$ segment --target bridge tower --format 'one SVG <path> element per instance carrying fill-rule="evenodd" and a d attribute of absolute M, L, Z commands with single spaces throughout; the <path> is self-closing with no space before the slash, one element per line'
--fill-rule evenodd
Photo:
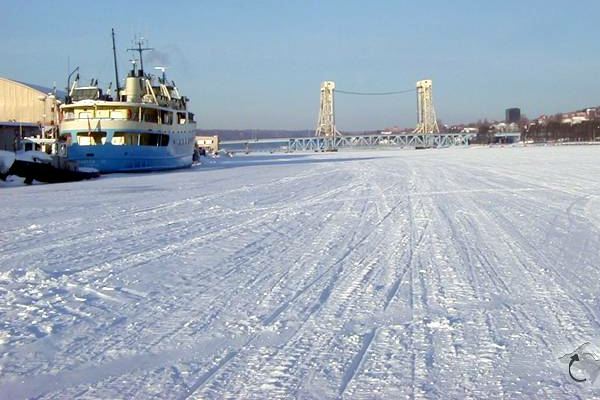
<path fill-rule="evenodd" d="M 435 134 L 439 133 L 439 129 L 433 104 L 432 95 L 432 80 L 421 80 L 416 83 L 417 99 L 417 125 L 413 133 L 428 134 Z"/>
<path fill-rule="evenodd" d="M 323 137 L 327 139 L 334 139 L 339 136 L 341 136 L 335 125 L 334 96 L 335 82 L 331 81 L 325 81 L 321 83 L 320 96 L 320 108 L 319 117 L 315 134 L 318 137 Z"/>

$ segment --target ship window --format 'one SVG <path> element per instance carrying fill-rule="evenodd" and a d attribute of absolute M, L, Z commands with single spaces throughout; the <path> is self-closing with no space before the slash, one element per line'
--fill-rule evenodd
<path fill-rule="evenodd" d="M 94 132 L 79 132 L 77 135 L 77 143 L 80 145 L 90 146 L 95 145 L 103 145 L 106 141 L 106 132 L 92 131 Z"/>
<path fill-rule="evenodd" d="M 188 115 L 189 119 L 190 122 L 194 122 L 194 115 L 193 113 L 189 113 Z"/>
<path fill-rule="evenodd" d="M 184 113 L 178 112 L 177 115 L 178 124 L 185 124 L 186 122 L 186 113 Z"/>
<path fill-rule="evenodd" d="M 94 100 L 99 98 L 100 97 L 100 93 L 97 87 L 91 87 L 89 88 L 76 88 L 73 92 L 72 98 L 74 102 L 76 102 L 82 100 L 90 99 Z"/>
<path fill-rule="evenodd" d="M 125 145 L 157 147 L 161 147 L 168 146 L 169 142 L 169 136 L 165 134 L 151 133 L 138 133 L 118 132 L 113 133 L 112 143 L 114 145 Z"/>
<path fill-rule="evenodd" d="M 172 125 L 173 123 L 173 113 L 169 111 L 167 111 L 161 110 L 161 120 L 163 124 Z"/>
<path fill-rule="evenodd" d="M 142 111 L 142 121 L 146 122 L 157 123 L 158 123 L 158 110 L 154 109 L 147 108 L 143 108 Z"/>
<path fill-rule="evenodd" d="M 142 133 L 140 139 L 140 145 L 145 146 L 150 146 L 154 147 L 167 146 L 168 144 L 168 139 L 169 139 L 168 135 L 161 134 L 147 133 Z"/>
<path fill-rule="evenodd" d="M 93 118 L 93 117 L 92 113 L 88 112 L 79 112 L 78 117 L 80 119 L 86 119 Z"/>
<path fill-rule="evenodd" d="M 111 143 L 114 145 L 135 145 L 135 146 L 139 145 L 139 135 L 140 134 L 136 133 L 114 132 Z"/>
<path fill-rule="evenodd" d="M 110 110 L 108 110 L 98 109 L 97 111 L 96 109 L 95 117 L 98 119 L 106 119 L 110 118 Z"/>
<path fill-rule="evenodd" d="M 110 112 L 110 118 L 113 119 L 125 120 L 128 119 L 126 110 L 114 110 Z"/>

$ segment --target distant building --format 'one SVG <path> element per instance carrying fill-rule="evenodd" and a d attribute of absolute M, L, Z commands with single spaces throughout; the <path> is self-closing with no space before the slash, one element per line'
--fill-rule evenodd
<path fill-rule="evenodd" d="M 196 145 L 200 148 L 205 150 L 210 153 L 215 153 L 219 151 L 219 136 L 196 136 Z"/>
<path fill-rule="evenodd" d="M 513 123 L 517 123 L 520 121 L 521 117 L 521 113 L 520 108 L 510 108 L 505 110 L 505 122 L 508 124 Z"/>
<path fill-rule="evenodd" d="M 501 122 L 499 123 L 491 124 L 490 127 L 490 131 L 497 133 L 519 132 L 519 127 L 517 123 L 509 123 Z"/>
<path fill-rule="evenodd" d="M 587 109 L 589 110 L 570 112 L 561 114 L 561 123 L 565 124 L 574 125 L 593 119 L 593 114 L 591 113 L 591 109 Z"/>
<path fill-rule="evenodd" d="M 494 136 L 494 143 L 509 144 L 518 143 L 521 139 L 521 133 L 519 132 L 502 132 L 500 133 L 495 133 Z"/>
<path fill-rule="evenodd" d="M 39 135 L 43 136 L 43 132 L 50 133 L 52 129 L 43 129 L 58 125 L 59 106 L 60 102 L 51 89 L 24 83 L 0 77 L 0 149 L 13 151 L 22 137 Z"/>

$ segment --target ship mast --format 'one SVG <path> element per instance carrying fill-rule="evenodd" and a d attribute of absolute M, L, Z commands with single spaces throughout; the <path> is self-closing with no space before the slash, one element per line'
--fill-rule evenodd
<path fill-rule="evenodd" d="M 117 59 L 115 42 L 115 38 L 114 27 L 112 30 L 112 41 L 113 49 L 114 67 L 115 71 L 116 87 L 116 100 L 120 102 L 120 88 L 118 72 Z"/>
<path fill-rule="evenodd" d="M 146 51 L 150 51 L 155 50 L 152 48 L 142 47 L 143 43 L 143 38 L 141 38 L 136 42 L 133 43 L 137 45 L 137 48 L 130 48 L 126 50 L 129 51 L 135 51 L 139 53 L 140 67 L 140 76 L 144 75 L 143 69 L 144 71 L 143 64 L 143 52 Z"/>

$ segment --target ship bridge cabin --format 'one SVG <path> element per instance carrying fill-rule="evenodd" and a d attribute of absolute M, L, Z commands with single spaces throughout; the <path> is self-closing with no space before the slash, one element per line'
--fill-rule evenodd
<path fill-rule="evenodd" d="M 194 118 L 194 114 L 183 110 L 176 110 L 163 108 L 151 105 L 140 104 L 133 106 L 129 104 L 118 102 L 95 102 L 92 104 L 84 102 L 75 104 L 62 106 L 62 121 L 85 120 L 116 120 L 138 122 L 142 122 L 165 125 L 182 125 L 195 122 Z"/>
<path fill-rule="evenodd" d="M 125 88 L 119 91 L 119 99 L 115 100 L 108 94 L 103 94 L 101 89 L 97 87 L 97 80 L 95 86 L 77 87 L 77 79 L 71 88 L 66 104 L 62 106 L 62 121 L 81 120 L 116 120 L 165 125 L 183 125 L 189 123 L 194 123 L 194 114 L 187 112 L 188 97 L 180 96 L 175 84 L 166 84 L 166 78 L 159 79 L 159 85 L 153 85 L 151 76 L 142 75 L 141 71 L 137 74 L 130 74 L 127 78 Z"/>

